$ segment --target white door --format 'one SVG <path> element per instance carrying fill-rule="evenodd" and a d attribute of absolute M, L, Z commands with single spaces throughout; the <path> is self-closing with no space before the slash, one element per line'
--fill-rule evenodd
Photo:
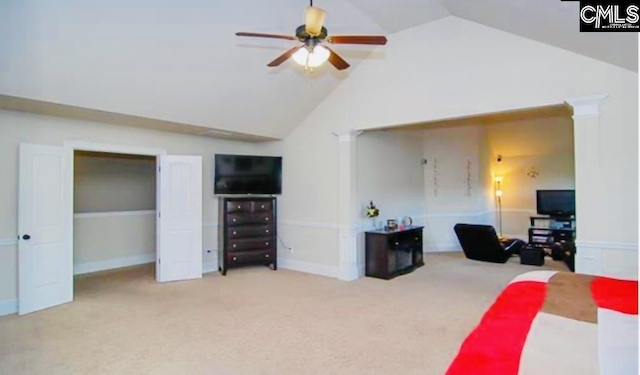
<path fill-rule="evenodd" d="M 72 219 L 72 205 L 70 201 L 72 193 L 66 183 L 70 172 L 70 164 L 62 147 L 49 146 L 20 143 L 18 224 L 19 238 L 18 252 L 19 274 L 19 307 L 18 311 L 20 315 L 73 301 L 73 274 Z"/>
<path fill-rule="evenodd" d="M 202 262 L 202 157 L 196 156 L 159 155 L 158 160 L 157 189 L 157 209 L 158 213 L 157 228 L 157 270 L 156 275 L 157 281 L 162 282 L 201 278 L 203 273 Z"/>

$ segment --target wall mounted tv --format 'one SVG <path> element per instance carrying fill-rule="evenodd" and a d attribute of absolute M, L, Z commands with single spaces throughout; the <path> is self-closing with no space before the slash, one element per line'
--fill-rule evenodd
<path fill-rule="evenodd" d="M 555 217 L 566 217 L 575 215 L 575 190 L 537 190 L 536 203 L 537 201 L 537 213 L 543 215 L 547 215 Z"/>
<path fill-rule="evenodd" d="M 253 194 L 266 195 L 281 194 L 282 168 L 282 157 L 239 155 L 215 154 L 214 194 L 226 195 Z"/>

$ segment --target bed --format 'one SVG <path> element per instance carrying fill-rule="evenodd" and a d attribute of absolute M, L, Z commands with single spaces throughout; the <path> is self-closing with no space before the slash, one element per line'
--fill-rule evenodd
<path fill-rule="evenodd" d="M 468 335 L 448 370 L 447 375 L 472 375 L 603 374 L 638 374 L 638 282 L 633 281 L 553 271 L 533 271 L 518 276 L 512 280 L 485 314 L 476 328 Z"/>

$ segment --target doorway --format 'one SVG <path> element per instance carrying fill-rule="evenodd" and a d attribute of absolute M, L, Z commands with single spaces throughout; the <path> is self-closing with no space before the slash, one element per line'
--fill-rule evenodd
<path fill-rule="evenodd" d="M 73 227 L 74 239 L 73 243 L 74 275 L 79 275 L 150 263 L 154 266 L 156 257 L 156 175 L 155 171 L 156 157 L 147 155 L 124 154 L 75 150 L 74 155 L 74 214 Z M 155 267 L 147 267 L 146 269 L 155 274 Z"/>

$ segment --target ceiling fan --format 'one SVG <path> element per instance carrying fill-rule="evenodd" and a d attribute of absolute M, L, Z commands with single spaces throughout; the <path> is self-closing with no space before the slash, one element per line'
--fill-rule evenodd
<path fill-rule="evenodd" d="M 313 0 L 310 0 L 310 6 L 306 8 L 305 17 L 305 23 L 296 29 L 295 36 L 287 35 L 244 32 L 239 32 L 235 34 L 238 36 L 249 37 L 258 37 L 282 39 L 304 42 L 304 45 L 293 47 L 268 64 L 269 67 L 275 67 L 280 65 L 288 59 L 293 58 L 298 64 L 302 65 L 307 69 L 312 69 L 319 66 L 323 63 L 328 60 L 336 69 L 341 70 L 347 69 L 350 65 L 341 57 L 330 48 L 321 43 L 326 42 L 334 44 L 386 45 L 387 40 L 385 36 L 371 35 L 335 35 L 329 36 L 327 30 L 324 26 L 325 10 L 313 6 Z"/>

